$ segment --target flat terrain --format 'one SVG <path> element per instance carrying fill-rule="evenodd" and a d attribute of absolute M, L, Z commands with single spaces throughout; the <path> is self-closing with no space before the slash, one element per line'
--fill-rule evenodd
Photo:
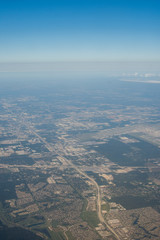
<path fill-rule="evenodd" d="M 14 87 L 14 92 L 4 82 L 0 91 L 0 196 L 0 239 L 18 239 L 25 235 L 24 239 L 73 240 L 98 240 L 102 239 L 113 240 L 151 239 L 156 240 L 160 239 L 160 118 L 160 84 L 154 84 L 127 82 L 122 82 L 115 79 L 103 81 L 98 84 L 94 82 L 82 85 L 75 83 L 70 84 L 62 83 L 58 84 L 50 81 L 43 83 L 31 82 L 25 89 L 17 83 Z"/>

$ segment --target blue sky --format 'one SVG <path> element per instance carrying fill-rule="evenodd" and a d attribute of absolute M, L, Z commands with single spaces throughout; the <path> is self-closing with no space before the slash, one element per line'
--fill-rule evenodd
<path fill-rule="evenodd" d="M 17 1 L 0 0 L 0 62 L 25 62 L 70 61 L 160 61 L 160 0 L 73 0 L 23 0 Z"/>

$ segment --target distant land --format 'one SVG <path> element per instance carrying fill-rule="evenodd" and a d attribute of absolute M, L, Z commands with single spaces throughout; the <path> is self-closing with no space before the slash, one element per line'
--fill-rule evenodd
<path fill-rule="evenodd" d="M 46 78 L 39 80 L 30 77 L 26 82 L 26 77 L 14 79 L 8 74 L 7 81 L 1 77 L 0 100 L 0 228 L 0 239 L 5 240 L 31 239 L 40 240 L 116 240 L 150 239 L 159 240 L 160 236 L 160 108 L 160 87 L 158 79 L 147 78 L 147 85 L 146 79 L 126 76 L 99 78 L 84 78 L 80 81 L 80 76 L 76 79 L 69 80 L 69 76 L 60 80 Z"/>

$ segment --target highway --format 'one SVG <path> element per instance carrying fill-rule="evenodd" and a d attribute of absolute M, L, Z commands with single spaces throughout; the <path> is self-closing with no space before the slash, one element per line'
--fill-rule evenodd
<path fill-rule="evenodd" d="M 92 178 L 89 176 L 79 168 L 70 161 L 60 154 L 55 151 L 50 144 L 37 133 L 35 131 L 30 125 L 30 127 L 28 126 L 25 124 L 28 128 L 29 127 L 29 130 L 33 132 L 32 133 L 42 141 L 47 149 L 51 152 L 57 153 L 60 157 L 59 160 L 60 162 L 61 160 L 62 164 L 66 163 L 76 170 L 80 175 L 85 177 L 91 181 L 96 188 L 97 206 L 97 213 L 99 220 L 101 223 L 106 225 L 106 226 L 110 231 L 115 236 L 117 240 L 121 240 L 119 236 L 117 234 L 105 220 L 102 214 L 101 205 L 101 197 L 100 188 L 96 181 Z"/>
<path fill-rule="evenodd" d="M 97 207 L 97 214 L 100 222 L 105 225 L 114 236 L 117 240 L 121 240 L 117 233 L 114 230 L 105 220 L 102 214 L 101 203 L 101 195 L 100 188 L 96 181 L 91 177 L 89 176 L 83 171 L 78 167 L 72 163 L 72 162 L 67 159 L 61 154 L 54 149 L 53 148 L 49 143 L 36 132 L 31 124 L 27 123 L 26 122 L 24 118 L 24 117 L 21 116 L 21 120 L 19 119 L 21 124 L 25 125 L 28 129 L 31 132 L 42 142 L 43 142 L 45 146 L 50 152 L 55 153 L 60 157 L 59 160 L 62 164 L 67 163 L 67 165 L 72 167 L 73 168 L 82 176 L 83 176 L 92 182 L 96 189 Z M 65 235 L 66 237 L 66 234 Z"/>

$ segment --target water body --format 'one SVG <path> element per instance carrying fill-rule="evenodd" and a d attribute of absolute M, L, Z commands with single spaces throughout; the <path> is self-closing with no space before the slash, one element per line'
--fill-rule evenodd
<path fill-rule="evenodd" d="M 5 225 L 0 221 L 0 239 L 3 240 L 30 240 L 28 239 L 35 240 L 42 240 L 42 238 L 31 232 L 27 230 L 17 227 L 8 227 Z"/>

